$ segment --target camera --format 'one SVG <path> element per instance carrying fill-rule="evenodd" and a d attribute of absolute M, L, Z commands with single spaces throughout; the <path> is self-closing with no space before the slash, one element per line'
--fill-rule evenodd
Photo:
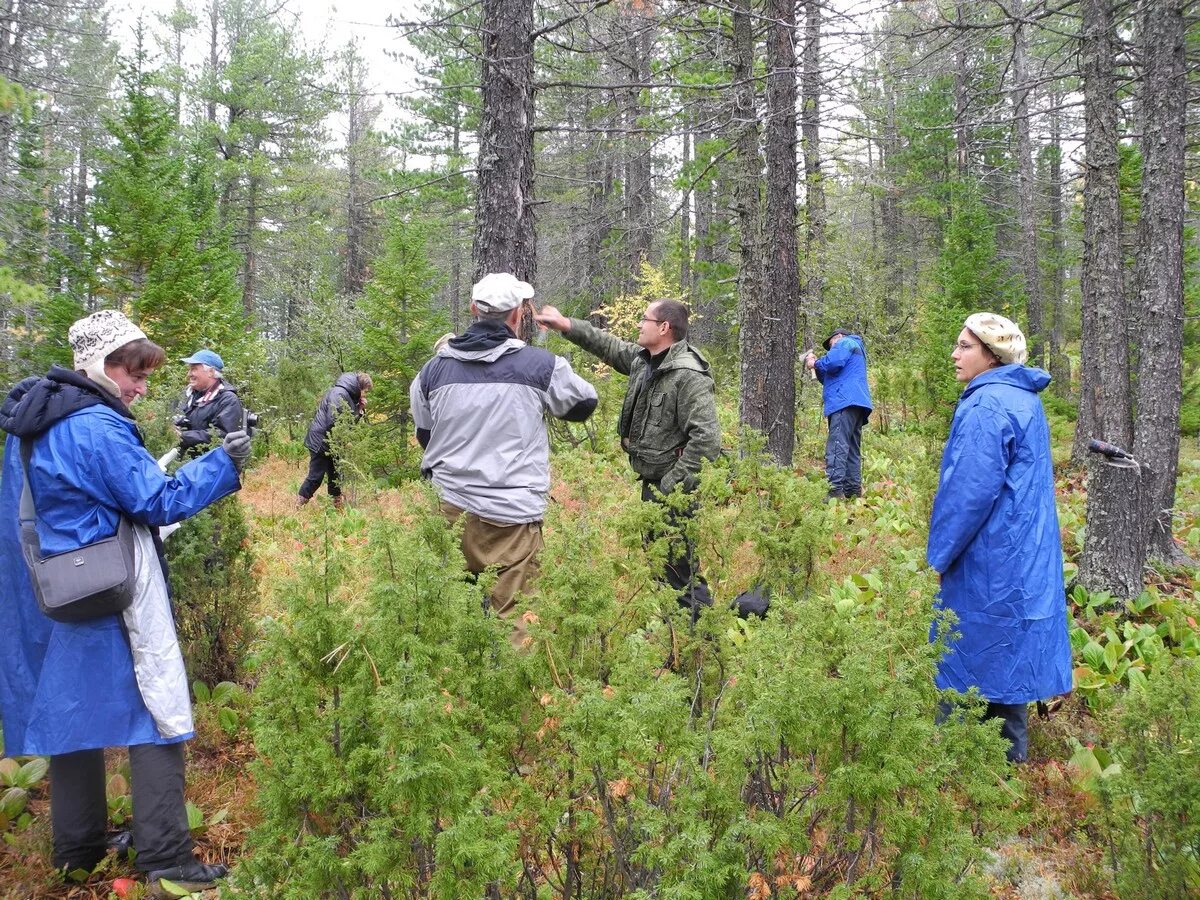
<path fill-rule="evenodd" d="M 260 427 L 260 415 L 248 409 L 243 409 L 242 430 L 249 435 L 253 435 Z"/>
<path fill-rule="evenodd" d="M 175 427 L 183 431 L 192 430 L 192 423 L 187 415 L 177 415 L 172 418 L 172 422 Z"/>

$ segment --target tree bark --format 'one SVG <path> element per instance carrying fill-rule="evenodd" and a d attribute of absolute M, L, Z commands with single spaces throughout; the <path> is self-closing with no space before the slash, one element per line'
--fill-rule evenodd
<path fill-rule="evenodd" d="M 1069 357 L 1065 354 L 1066 318 L 1064 287 L 1064 249 L 1063 226 L 1061 117 L 1057 108 L 1060 104 L 1060 95 L 1056 93 L 1051 96 L 1052 111 L 1050 117 L 1051 134 L 1047 169 L 1050 255 L 1049 298 L 1051 321 L 1049 348 L 1049 362 L 1052 379 L 1051 389 L 1058 397 L 1067 398 L 1071 395 L 1071 366 Z"/>
<path fill-rule="evenodd" d="M 799 286 L 796 231 L 796 109 L 795 6 L 793 0 L 767 0 L 767 123 L 764 136 L 767 178 L 765 230 L 767 252 L 764 263 L 762 295 L 756 309 L 741 317 L 742 423 L 766 435 L 767 449 L 778 464 L 791 466 L 794 451 L 796 334 L 796 302 Z"/>
<path fill-rule="evenodd" d="M 958 30 L 955 39 L 955 61 L 954 84 L 955 114 L 956 163 L 958 175 L 964 176 L 970 172 L 971 166 L 970 154 L 973 137 L 969 114 L 968 71 L 967 42 L 972 32 L 965 27 L 967 23 L 966 5 L 969 0 L 955 0 L 955 23 Z"/>
<path fill-rule="evenodd" d="M 1172 530 L 1180 439 L 1179 424 L 1182 395 L 1182 359 L 1184 312 L 1183 277 L 1183 232 L 1185 209 L 1185 112 L 1187 83 L 1183 0 L 1156 0 L 1145 5 L 1143 35 L 1143 115 L 1141 209 L 1137 271 L 1139 324 L 1134 453 L 1145 469 L 1143 495 L 1148 555 L 1174 564 L 1189 561 L 1174 542 Z"/>
<path fill-rule="evenodd" d="M 1117 142 L 1118 138 L 1112 0 L 1083 0 L 1082 69 L 1084 82 L 1086 173 L 1084 192 L 1084 256 L 1082 278 L 1084 317 L 1081 406 L 1090 409 L 1090 431 L 1077 432 L 1075 444 L 1096 437 L 1129 449 L 1132 441 L 1126 305 L 1123 291 Z M 1106 591 L 1124 599 L 1135 596 L 1142 590 L 1145 541 L 1139 498 L 1139 476 L 1137 470 L 1113 467 L 1093 456 L 1089 469 L 1086 537 L 1080 560 L 1079 581 L 1090 591 Z"/>
<path fill-rule="evenodd" d="M 479 133 L 478 179 L 473 260 L 476 281 L 488 272 L 507 272 L 532 284 L 536 274 L 536 249 L 533 184 L 533 0 L 483 0 L 482 112 Z"/>
<path fill-rule="evenodd" d="M 816 0 L 805 0 L 805 31 L 801 80 L 802 92 L 802 107 L 801 127 L 805 180 L 805 195 L 806 225 L 804 251 L 805 263 L 803 301 L 804 341 L 806 347 L 814 344 L 814 328 L 825 312 L 823 303 L 826 205 L 821 167 L 820 120 L 820 102 L 823 85 L 820 66 L 821 4 Z"/>
<path fill-rule="evenodd" d="M 1029 360 L 1030 365 L 1044 366 L 1044 310 L 1039 262 L 1035 189 L 1036 183 L 1030 124 L 1032 105 L 1029 101 L 1030 96 L 1026 26 L 1022 20 L 1024 13 L 1024 0 L 1016 0 L 1012 9 L 1015 20 L 1013 35 L 1013 87 L 1012 94 L 1014 138 L 1018 180 L 1017 198 L 1021 270 L 1026 300 Z"/>
<path fill-rule="evenodd" d="M 691 233 L 691 205 L 692 191 L 686 184 L 682 190 L 679 217 L 679 284 L 681 292 L 689 292 L 691 279 L 691 254 L 692 250 Z M 685 173 L 688 169 L 691 152 L 691 132 L 686 126 L 682 138 L 681 168 Z"/>

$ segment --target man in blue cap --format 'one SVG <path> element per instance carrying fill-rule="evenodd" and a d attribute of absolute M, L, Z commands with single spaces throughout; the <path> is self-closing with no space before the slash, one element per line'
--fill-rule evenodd
<path fill-rule="evenodd" d="M 828 422 L 828 434 L 826 448 L 826 473 L 829 484 L 828 499 L 852 499 L 861 496 L 861 432 L 873 408 L 867 377 L 865 343 L 862 337 L 844 328 L 838 328 L 823 343 L 827 353 L 819 360 L 812 351 L 804 358 L 804 365 L 814 372 L 823 386 L 823 410 Z"/>
<path fill-rule="evenodd" d="M 221 441 L 228 432 L 243 429 L 243 405 L 234 387 L 222 379 L 223 361 L 217 353 L 208 349 L 201 349 L 181 361 L 188 365 L 188 384 L 175 421 L 180 438 L 180 451 L 186 455 L 199 455 L 214 439 Z"/>

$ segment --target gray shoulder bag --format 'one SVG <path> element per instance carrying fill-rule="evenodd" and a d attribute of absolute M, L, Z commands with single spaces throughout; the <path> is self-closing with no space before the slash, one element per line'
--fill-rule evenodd
<path fill-rule="evenodd" d="M 43 558 L 36 529 L 36 513 L 29 484 L 29 464 L 32 453 L 32 440 L 24 437 L 21 441 L 21 453 L 24 481 L 20 503 L 20 534 L 23 553 L 39 608 L 47 617 L 60 622 L 79 622 L 124 611 L 132 603 L 134 587 L 134 544 L 132 528 L 126 516 L 120 515 L 117 534 L 76 549 Z"/>

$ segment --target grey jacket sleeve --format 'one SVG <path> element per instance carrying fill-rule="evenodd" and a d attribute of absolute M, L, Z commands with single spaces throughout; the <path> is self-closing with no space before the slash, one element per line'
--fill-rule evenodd
<path fill-rule="evenodd" d="M 423 368 L 412 381 L 409 390 L 410 409 L 414 424 L 417 429 L 429 430 L 432 426 L 432 416 L 430 406 L 422 386 L 422 377 L 424 370 Z"/>
<path fill-rule="evenodd" d="M 633 363 L 641 349 L 637 344 L 622 340 L 606 332 L 596 328 L 586 321 L 572 318 L 570 329 L 563 333 L 564 337 L 600 359 L 622 374 L 629 375 Z"/>
<path fill-rule="evenodd" d="M 572 370 L 568 362 L 560 357 L 556 357 L 554 369 L 547 391 L 548 408 L 551 414 L 558 418 L 573 422 L 583 422 L 594 412 L 598 401 L 596 389 L 588 382 Z"/>

